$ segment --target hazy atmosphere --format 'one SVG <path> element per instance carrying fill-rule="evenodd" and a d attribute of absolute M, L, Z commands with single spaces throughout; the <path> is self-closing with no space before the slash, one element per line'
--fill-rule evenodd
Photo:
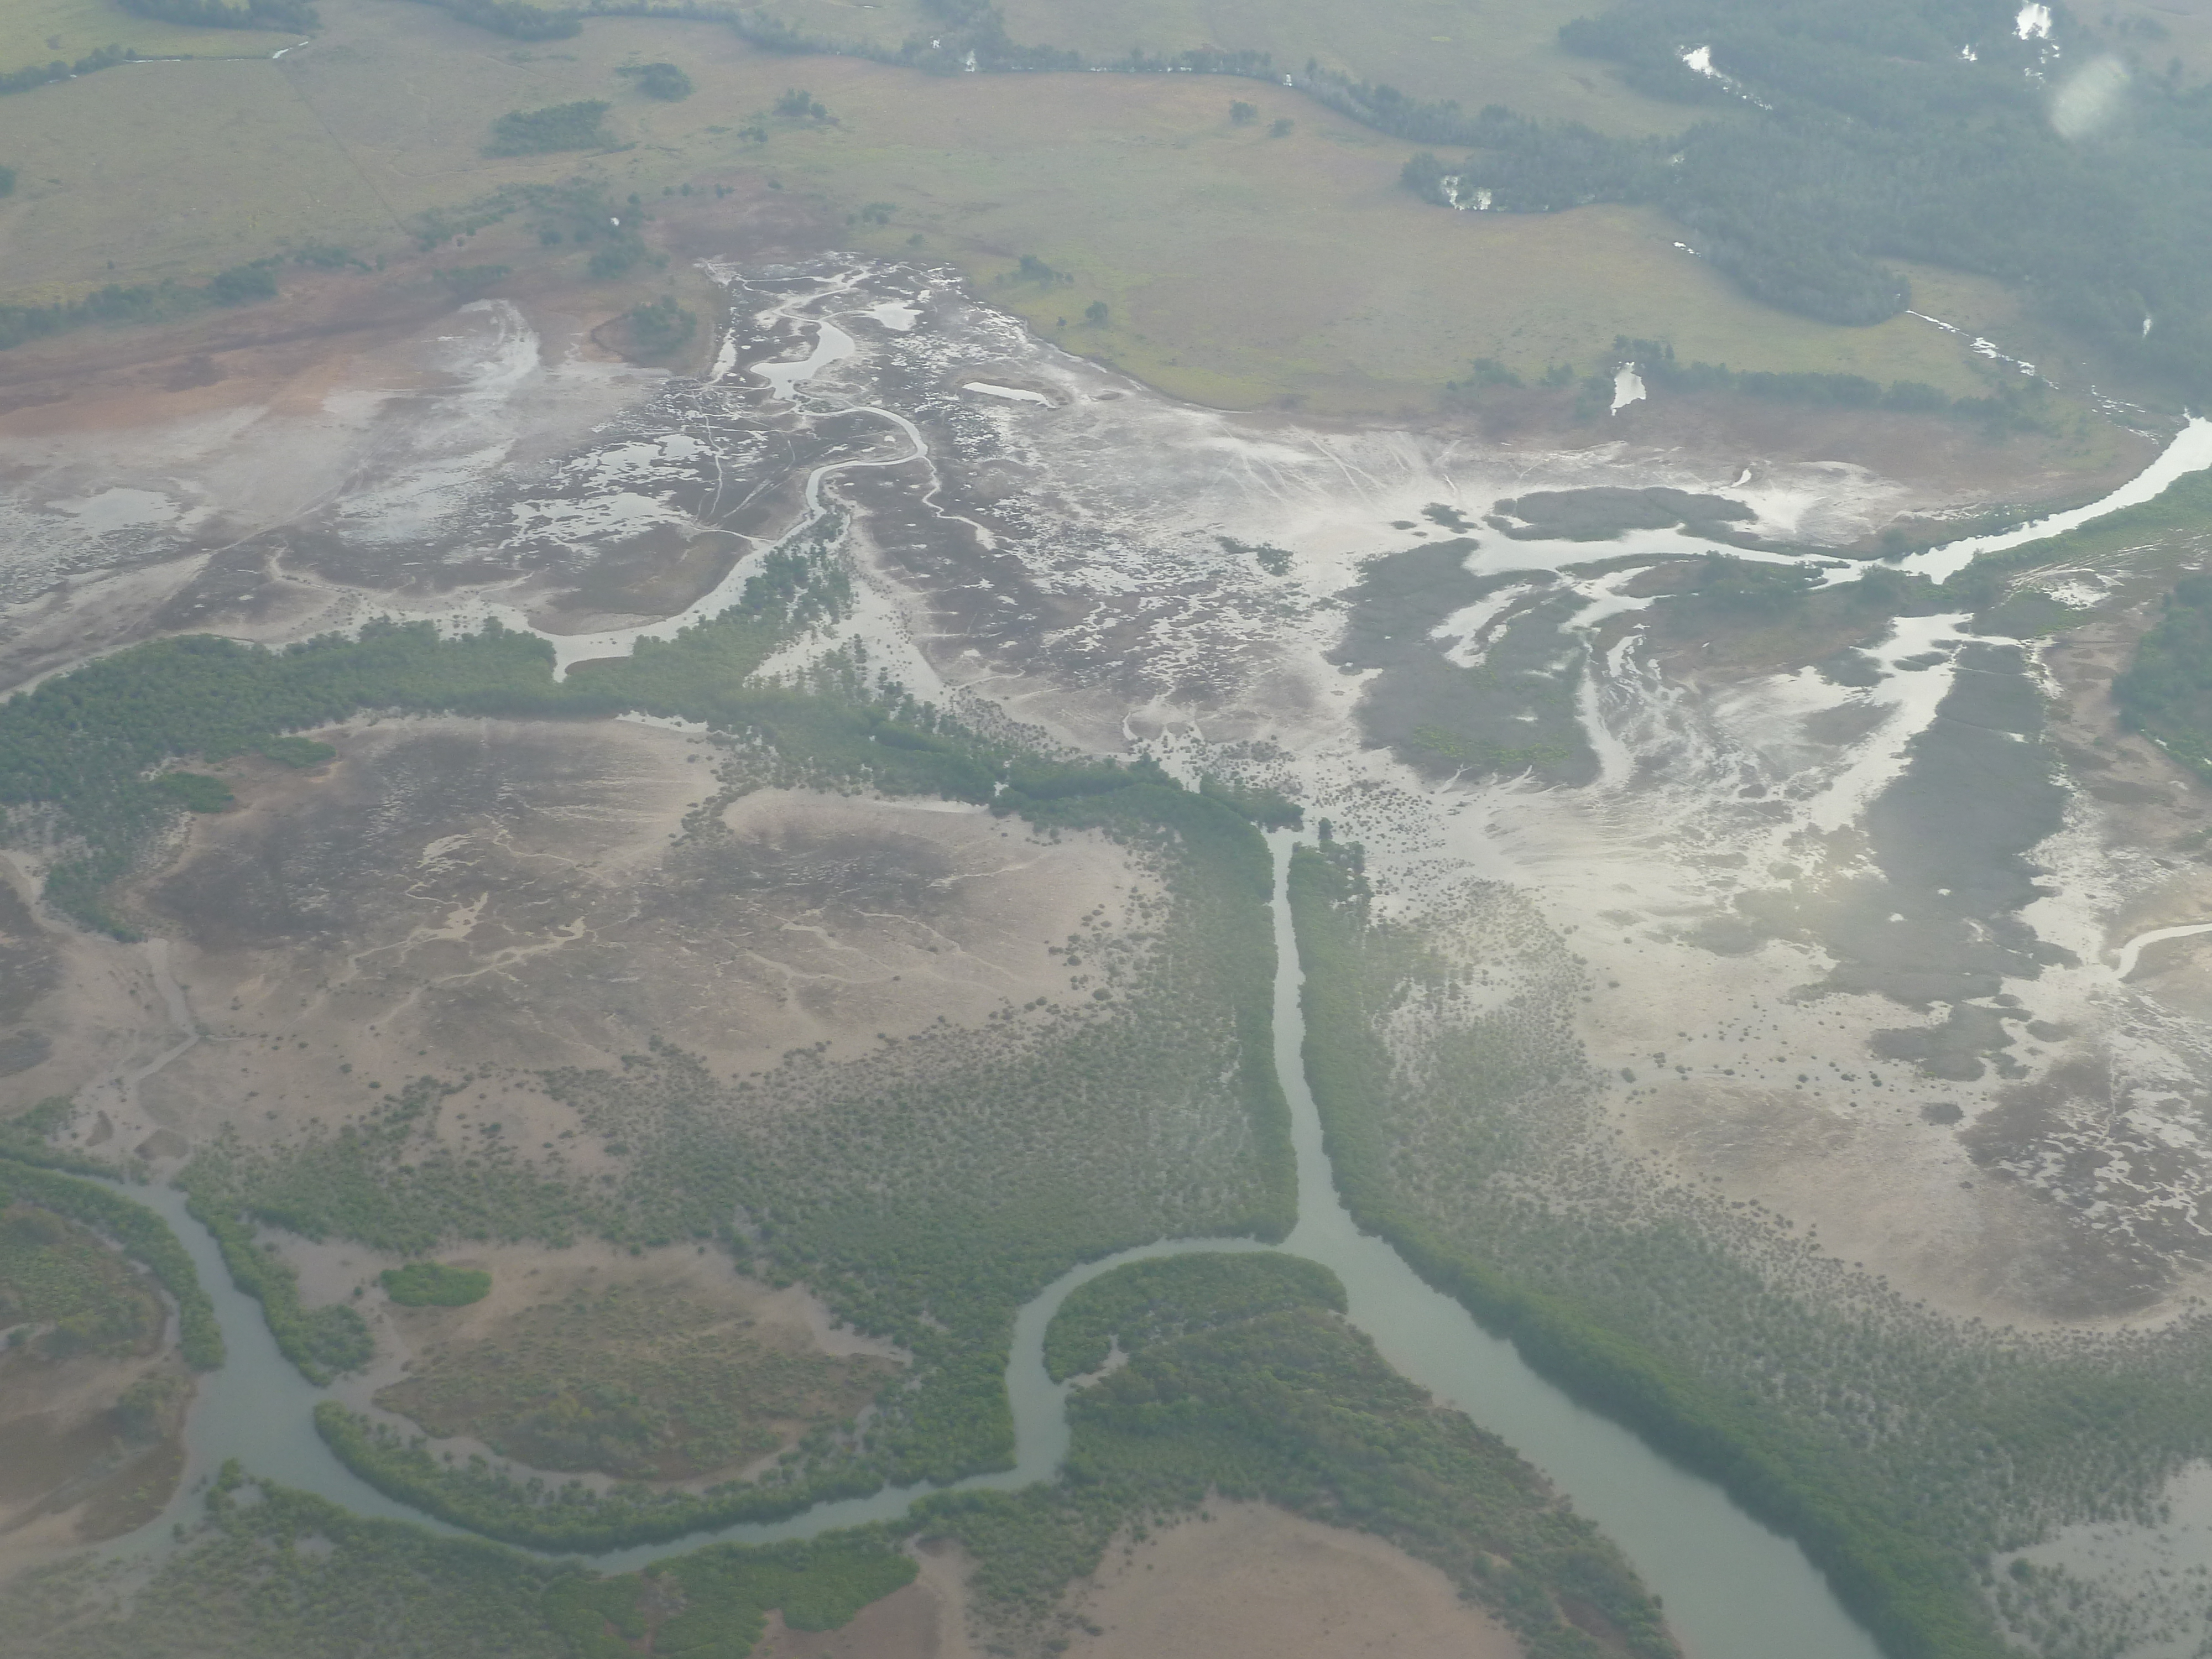
<path fill-rule="evenodd" d="M 2212 0 L 9 0 L 0 6 L 0 1659 L 2212 1659 Z"/>

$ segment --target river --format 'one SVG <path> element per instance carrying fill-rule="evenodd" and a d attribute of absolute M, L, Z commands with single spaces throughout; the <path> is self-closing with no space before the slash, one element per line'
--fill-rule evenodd
<path fill-rule="evenodd" d="M 1793 1543 L 1749 1517 L 1712 1484 L 1680 1470 L 1611 1421 L 1580 1407 L 1527 1367 L 1510 1344 L 1486 1334 L 1459 1304 L 1424 1284 L 1386 1243 L 1359 1232 L 1340 1200 L 1301 1060 L 1300 971 L 1283 879 L 1296 836 L 1271 835 L 1278 876 L 1273 912 L 1278 965 L 1274 994 L 1275 1057 L 1291 1112 L 1299 1220 L 1281 1249 L 1327 1265 L 1344 1281 L 1351 1318 L 1396 1369 L 1516 1446 L 1617 1542 L 1657 1593 L 1689 1659 L 1876 1659 L 1877 1650 Z M 200 1483 L 233 1457 L 253 1474 L 317 1494 L 362 1515 L 412 1520 L 445 1534 L 457 1531 L 391 1500 L 351 1474 L 331 1455 L 313 1428 L 313 1407 L 325 1397 L 280 1355 L 255 1303 L 232 1286 L 211 1237 L 186 1214 L 181 1192 L 158 1187 L 131 1193 L 171 1221 L 211 1294 L 229 1354 L 225 1368 L 205 1379 L 186 1423 L 187 1468 L 177 1495 L 160 1518 L 107 1547 L 112 1553 L 143 1554 L 167 1547 L 173 1525 L 198 1513 Z M 1129 1261 L 1190 1252 L 1268 1249 L 1248 1240 L 1166 1240 L 1072 1269 L 1018 1311 L 1006 1379 L 1015 1423 L 1017 1467 L 959 1483 L 962 1488 L 1012 1488 L 1051 1477 L 1067 1452 L 1066 1388 L 1046 1376 L 1043 1333 L 1062 1302 L 1076 1286 Z M 897 1516 L 932 1488 L 914 1487 L 820 1504 L 782 1523 L 744 1525 L 591 1559 L 604 1571 L 628 1571 L 714 1540 L 766 1542 Z"/>

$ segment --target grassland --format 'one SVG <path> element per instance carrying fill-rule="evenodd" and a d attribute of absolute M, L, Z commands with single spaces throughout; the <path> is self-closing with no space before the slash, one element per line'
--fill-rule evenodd
<path fill-rule="evenodd" d="M 12 0 L 0 13 L 0 74 L 60 60 L 72 63 L 101 49 L 118 45 L 146 58 L 266 58 L 295 43 L 297 35 L 262 31 L 184 27 L 131 14 L 114 0 Z"/>
<path fill-rule="evenodd" d="M 1856 331 L 1818 325 L 1753 304 L 1687 254 L 1656 214 L 1613 207 L 1523 217 L 1455 216 L 1425 206 L 1397 184 L 1411 146 L 1370 132 L 1277 85 L 1191 76 L 933 76 L 857 59 L 764 54 L 717 24 L 599 17 L 569 40 L 521 47 L 404 0 L 333 3 L 314 46 L 276 63 L 143 65 L 0 101 L 0 155 L 16 160 L 24 182 L 0 214 L 17 297 L 58 297 L 103 281 L 204 273 L 251 254 L 322 242 L 373 254 L 413 252 L 404 229 L 427 210 L 459 208 L 508 183 L 554 183 L 580 173 L 682 215 L 662 194 L 683 185 L 775 183 L 835 226 L 870 202 L 891 204 L 888 224 L 847 224 L 841 238 L 885 255 L 948 262 L 1041 331 L 1179 395 L 1233 407 L 1299 398 L 1320 412 L 1433 408 L 1442 381 L 1486 355 L 1533 376 L 1554 361 L 1595 368 L 1617 336 L 1671 339 L 1683 359 L 1923 380 L 1964 396 L 1982 389 L 1959 342 L 1907 317 Z M 491 119 L 507 112 L 603 96 L 619 149 L 604 155 L 494 159 L 481 154 Z M 2018 308 L 1992 284 L 1917 271 L 1924 308 L 1985 331 L 2013 325 Z M 1446 28 L 1387 21 L 1424 7 L 1388 9 L 1377 30 L 1414 49 L 1431 33 L 1463 34 L 1500 77 L 1518 60 L 1485 44 L 1509 12 Z M 680 60 L 699 90 L 677 104 L 648 100 L 615 74 L 625 63 Z M 775 99 L 799 83 L 826 106 L 835 124 L 773 118 Z M 1003 282 L 1024 252 L 1073 276 L 1068 285 Z M 471 262 L 520 256 L 487 231 L 466 256 Z M 1261 120 L 1232 126 L 1231 99 L 1255 103 Z M 1564 88 L 1598 72 L 1559 59 Z M 1523 16 L 1509 38 L 1541 56 Z M 1109 307 L 1103 328 L 1079 320 L 1094 301 Z M 1153 23 L 1164 40 L 1182 26 L 1164 12 Z M 1595 82 L 1607 107 L 1635 102 Z M 1227 45 L 1236 18 L 1209 27 Z"/>
<path fill-rule="evenodd" d="M 471 1435 L 530 1467 L 555 1471 L 596 1470 L 626 1479 L 678 1479 L 711 1473 L 779 1450 L 801 1431 L 848 1422 L 896 1366 L 869 1356 L 836 1357 L 759 1341 L 723 1309 L 665 1287 L 647 1285 L 610 1287 L 521 1310 L 483 1340 L 440 1343 L 407 1380 L 380 1393 L 378 1405 L 407 1415 L 436 1436 Z"/>

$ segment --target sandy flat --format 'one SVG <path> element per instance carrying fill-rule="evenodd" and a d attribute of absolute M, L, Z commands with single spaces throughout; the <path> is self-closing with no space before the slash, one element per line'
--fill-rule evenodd
<path fill-rule="evenodd" d="M 1115 1551 L 1079 1599 L 1079 1612 L 1101 1635 L 1077 1634 L 1066 1650 L 1067 1659 L 1517 1659 L 1522 1649 L 1504 1626 L 1462 1597 L 1445 1574 L 1376 1538 L 1299 1519 L 1267 1504 L 1212 1502 L 1208 1520 L 1190 1519 L 1161 1529 L 1132 1549 Z"/>

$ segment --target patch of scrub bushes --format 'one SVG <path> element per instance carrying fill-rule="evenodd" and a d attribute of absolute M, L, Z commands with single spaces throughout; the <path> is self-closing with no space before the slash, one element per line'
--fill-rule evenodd
<path fill-rule="evenodd" d="M 495 156 L 510 156 L 607 147 L 612 140 L 602 124 L 611 106 L 605 100 L 583 100 L 562 105 L 506 113 L 494 120 L 486 154 Z"/>
<path fill-rule="evenodd" d="M 88 1352 L 112 1357 L 142 1350 L 149 1336 L 158 1338 L 165 1323 L 166 1311 L 123 1262 L 88 1231 L 40 1206 L 0 1202 L 0 1329 L 9 1329 L 9 1347 L 30 1339 L 33 1352 L 54 1361 Z"/>
<path fill-rule="evenodd" d="M 176 1304 L 179 1314 L 179 1350 L 187 1364 L 198 1370 L 214 1370 L 224 1362 L 224 1346 L 211 1302 L 200 1283 L 193 1264 L 173 1231 L 159 1215 L 103 1186 L 20 1163 L 11 1157 L 0 1157 L 0 1203 L 28 1203 L 79 1223 L 115 1241 L 130 1258 L 147 1267 Z"/>
<path fill-rule="evenodd" d="M 1426 1280 L 1460 1300 L 1548 1377 L 1723 1485 L 1751 1511 L 1797 1539 L 1885 1650 L 1899 1659 L 1995 1659 L 2010 1650 L 1994 1616 L 1995 1560 L 2071 1522 L 2151 1522 L 2166 1479 L 2212 1449 L 2212 1377 L 2203 1323 L 2118 1335 L 2024 1335 L 1938 1316 L 1831 1257 L 1757 1210 L 1658 1186 L 1604 1147 L 1571 1035 L 1577 970 L 1538 920 L 1514 915 L 1510 895 L 1484 894 L 1422 931 L 1371 918 L 1345 847 L 1295 856 L 1290 890 L 1304 970 L 1305 1061 L 1346 1203 L 1358 1223 L 1388 1238 Z M 2057 1571 L 2030 1589 L 2063 1603 L 2092 1591 Z M 2091 1650 L 2060 1643 L 2045 1652 L 2070 1658 Z"/>

